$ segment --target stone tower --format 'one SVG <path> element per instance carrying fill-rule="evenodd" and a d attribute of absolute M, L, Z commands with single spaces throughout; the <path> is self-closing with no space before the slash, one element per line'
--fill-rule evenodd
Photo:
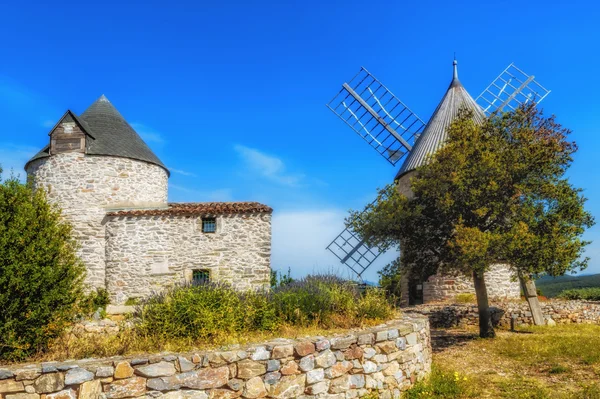
<path fill-rule="evenodd" d="M 49 133 L 49 144 L 25 164 L 27 175 L 33 179 L 35 186 L 46 189 L 50 200 L 57 202 L 63 210 L 63 214 L 73 225 L 74 233 L 80 244 L 79 255 L 86 265 L 88 270 L 86 283 L 93 288 L 105 287 L 105 253 L 106 240 L 105 221 L 107 212 L 111 210 L 137 208 L 156 208 L 167 207 L 167 186 L 169 171 L 105 96 L 101 97 L 79 116 L 68 110 Z"/>
<path fill-rule="evenodd" d="M 395 178 L 398 190 L 409 198 L 413 196 L 410 186 L 410 180 L 415 174 L 417 168 L 425 164 L 430 156 L 443 146 L 447 138 L 447 130 L 453 120 L 461 109 L 465 108 L 473 112 L 473 120 L 477 123 L 482 123 L 486 117 L 483 111 L 477 104 L 458 79 L 457 63 L 455 59 L 453 63 L 453 78 L 446 92 L 414 146 L 402 165 Z M 458 294 L 465 293 L 474 293 L 472 278 L 463 276 L 446 276 L 437 274 L 423 281 L 413 276 L 404 276 L 402 284 L 402 301 L 404 305 L 451 300 Z M 519 281 L 514 279 L 509 266 L 500 264 L 491 266 L 485 276 L 487 283 L 488 293 L 491 298 L 517 298 L 521 295 Z"/>

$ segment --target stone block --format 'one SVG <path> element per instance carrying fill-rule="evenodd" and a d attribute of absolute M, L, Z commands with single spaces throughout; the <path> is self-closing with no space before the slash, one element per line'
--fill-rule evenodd
<path fill-rule="evenodd" d="M 181 388 L 196 389 L 200 390 L 205 389 L 219 388 L 227 384 L 229 377 L 229 370 L 227 366 L 222 366 L 218 368 L 206 368 L 187 372 L 166 377 L 161 377 L 149 379 L 147 383 L 148 388 L 163 391 L 175 390 Z"/>
<path fill-rule="evenodd" d="M 261 363 L 247 359 L 241 361 L 237 363 L 237 378 L 248 379 L 266 373 L 267 369 L 265 365 Z"/>
<path fill-rule="evenodd" d="M 108 384 L 105 389 L 105 394 L 107 399 L 118 399 L 132 397 L 136 397 L 144 395 L 146 391 L 146 378 L 140 377 L 133 377 L 125 379 L 117 380 L 112 383 Z"/>
<path fill-rule="evenodd" d="M 333 366 L 336 362 L 336 357 L 331 350 L 327 349 L 315 356 L 315 362 L 317 367 L 327 368 Z"/>
<path fill-rule="evenodd" d="M 255 349 L 254 353 L 252 353 L 251 358 L 251 359 L 255 361 L 266 360 L 270 359 L 271 355 L 271 353 L 264 346 L 260 346 Z"/>
<path fill-rule="evenodd" d="M 135 373 L 143 377 L 150 378 L 170 376 L 174 375 L 176 372 L 175 366 L 171 362 L 161 361 L 162 362 L 147 365 L 139 367 L 135 369 Z"/>
<path fill-rule="evenodd" d="M 62 390 L 65 386 L 64 375 L 56 372 L 56 373 L 43 374 L 34 381 L 33 386 L 37 393 L 50 393 Z"/>
<path fill-rule="evenodd" d="M 299 362 L 299 368 L 303 371 L 309 371 L 315 368 L 315 359 L 314 355 L 310 354 L 311 355 L 304 356 Z"/>
<path fill-rule="evenodd" d="M 75 391 L 72 389 L 67 389 L 55 393 L 47 394 L 45 398 L 48 399 L 77 399 L 77 395 Z"/>
<path fill-rule="evenodd" d="M 275 346 L 272 351 L 272 358 L 275 359 L 279 359 L 293 356 L 294 351 L 294 347 L 290 344 L 291 345 L 283 345 Z"/>
<path fill-rule="evenodd" d="M 75 385 L 80 384 L 87 381 L 90 381 L 94 379 L 94 373 L 82 368 L 79 367 L 68 370 L 65 375 L 64 380 L 65 385 Z"/>
<path fill-rule="evenodd" d="M 257 376 L 250 379 L 246 382 L 242 395 L 246 398 L 252 399 L 261 398 L 265 397 L 267 395 L 267 391 L 261 377 Z"/>
<path fill-rule="evenodd" d="M 0 380 L 0 394 L 19 392 L 24 391 L 24 386 L 23 382 L 19 381 L 11 380 Z"/>
<path fill-rule="evenodd" d="M 298 342 L 294 347 L 295 352 L 298 356 L 302 357 L 306 356 L 315 352 L 315 346 L 312 342 L 308 341 Z"/>
<path fill-rule="evenodd" d="M 115 365 L 114 376 L 115 379 L 123 379 L 128 378 L 133 376 L 135 370 L 131 366 L 128 361 L 120 361 Z"/>
<path fill-rule="evenodd" d="M 324 369 L 320 368 L 306 372 L 306 383 L 310 385 L 311 384 L 318 382 L 324 379 L 325 377 Z"/>
<path fill-rule="evenodd" d="M 80 386 L 78 399 L 99 399 L 102 392 L 102 385 L 100 380 L 89 381 L 85 382 Z"/>
<path fill-rule="evenodd" d="M 300 396 L 304 393 L 306 382 L 306 375 L 290 375 L 286 376 L 283 376 L 280 381 L 273 385 L 269 396 L 278 399 L 291 399 L 296 398 Z"/>

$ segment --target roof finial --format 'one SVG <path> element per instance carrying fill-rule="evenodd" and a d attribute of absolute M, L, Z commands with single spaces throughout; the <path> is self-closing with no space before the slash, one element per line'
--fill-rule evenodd
<path fill-rule="evenodd" d="M 109 102 L 109 101 L 103 93 L 100 98 L 99 97 L 98 101 L 105 102 Z"/>
<path fill-rule="evenodd" d="M 453 69 L 453 80 L 458 80 L 458 74 L 457 65 L 458 63 L 456 59 L 456 55 L 454 52 Z"/>

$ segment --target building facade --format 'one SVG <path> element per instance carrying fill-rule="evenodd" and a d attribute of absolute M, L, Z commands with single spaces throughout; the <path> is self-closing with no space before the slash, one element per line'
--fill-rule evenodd
<path fill-rule="evenodd" d="M 72 224 L 74 235 L 80 244 L 79 255 L 87 267 L 86 283 L 91 288 L 107 288 L 113 304 L 123 304 L 129 299 L 141 298 L 177 283 L 209 280 L 227 283 L 241 289 L 268 288 L 270 273 L 271 226 L 272 209 L 265 205 L 253 202 L 195 203 L 180 204 L 167 202 L 169 171 L 110 102 L 103 95 L 79 116 L 68 110 L 49 134 L 49 144 L 26 163 L 25 170 L 36 186 L 46 191 L 49 199 L 59 205 L 65 218 Z"/>
<path fill-rule="evenodd" d="M 397 188 L 400 193 L 410 198 L 414 195 L 410 186 L 410 180 L 417 173 L 416 169 L 428 162 L 429 157 L 442 147 L 447 139 L 447 131 L 450 125 L 461 109 L 466 109 L 472 112 L 474 123 L 482 123 L 486 117 L 483 111 L 467 91 L 459 80 L 456 61 L 454 61 L 453 78 L 445 94 L 405 160 L 395 178 Z M 437 274 L 424 279 L 416 276 L 403 276 L 401 289 L 402 293 L 401 304 L 408 305 L 453 300 L 457 295 L 467 293 L 475 293 L 472 277 L 459 275 L 453 276 Z M 520 297 L 520 284 L 510 265 L 498 263 L 490 266 L 489 271 L 485 273 L 486 284 L 489 297 L 495 299 L 512 299 Z"/>

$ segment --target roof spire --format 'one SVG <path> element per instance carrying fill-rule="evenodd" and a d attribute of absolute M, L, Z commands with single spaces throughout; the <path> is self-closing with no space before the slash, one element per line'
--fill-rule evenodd
<path fill-rule="evenodd" d="M 110 102 L 106 97 L 103 93 L 97 101 L 106 102 Z"/>
<path fill-rule="evenodd" d="M 454 55 L 453 66 L 453 80 L 458 80 L 458 72 L 457 67 L 458 63 L 456 59 L 456 55 Z"/>

